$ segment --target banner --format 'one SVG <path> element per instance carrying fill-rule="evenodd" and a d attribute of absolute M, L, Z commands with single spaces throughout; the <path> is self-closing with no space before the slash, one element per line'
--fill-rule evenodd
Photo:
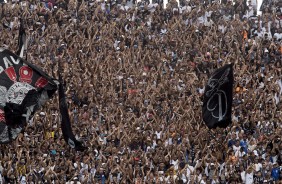
<path fill-rule="evenodd" d="M 233 97 L 232 92 L 233 94 L 233 67 L 231 63 L 222 67 L 215 71 L 209 79 L 207 84 L 205 88 L 203 104 L 202 109 L 202 113 L 203 119 L 206 125 L 210 128 L 214 128 L 219 127 L 224 128 L 231 124 L 231 114 Z"/>
<path fill-rule="evenodd" d="M 17 137 L 18 133 L 20 133 L 25 124 L 44 103 L 49 99 L 50 99 L 57 89 L 57 84 L 53 79 L 40 69 L 34 65 L 22 59 L 10 51 L 6 49 L 0 48 L 0 143 L 6 143 L 10 142 Z"/>
<path fill-rule="evenodd" d="M 64 139 L 68 145 L 78 151 L 83 151 L 86 149 L 82 144 L 80 141 L 76 140 L 76 139 L 72 131 L 69 114 L 68 113 L 68 109 L 63 85 L 63 81 L 60 72 L 60 66 L 59 67 L 59 83 L 60 81 L 59 88 L 59 105 L 61 116 L 61 127 Z M 59 65 L 61 64 L 57 64 Z"/>

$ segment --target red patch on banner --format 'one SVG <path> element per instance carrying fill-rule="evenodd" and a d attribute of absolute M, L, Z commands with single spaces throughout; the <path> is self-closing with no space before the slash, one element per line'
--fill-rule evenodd
<path fill-rule="evenodd" d="M 10 67 L 6 69 L 5 68 L 5 72 L 9 78 L 11 80 L 15 82 L 17 81 L 17 77 L 14 67 Z"/>
<path fill-rule="evenodd" d="M 33 71 L 30 67 L 26 66 L 22 66 L 19 71 L 20 78 L 20 82 L 25 82 L 30 84 L 32 81 Z"/>
<path fill-rule="evenodd" d="M 35 84 L 36 87 L 41 88 L 45 87 L 48 83 L 48 80 L 42 77 L 40 77 Z"/>

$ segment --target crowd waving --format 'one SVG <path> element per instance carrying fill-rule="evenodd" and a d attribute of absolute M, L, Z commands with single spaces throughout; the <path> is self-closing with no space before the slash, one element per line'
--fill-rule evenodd
<path fill-rule="evenodd" d="M 5 145 L 0 145 L 0 183 L 112 183 L 145 184 L 162 183 L 182 183 L 217 184 L 221 183 L 270 184 L 282 183 L 282 109 L 282 82 L 281 78 L 282 44 L 282 1 L 276 0 L 267 1 L 262 8 L 262 14 L 258 16 L 256 0 L 194 0 L 180 1 L 170 0 L 165 9 L 160 1 L 144 1 L 140 2 L 112 1 L 101 2 L 97 1 L 54 0 L 37 1 L 33 0 L 9 1 L 0 5 L 0 45 L 16 52 L 19 24 L 23 22 L 28 38 L 24 58 L 40 67 L 53 77 L 57 78 L 58 63 L 62 65 L 68 104 L 73 130 L 81 141 L 89 148 L 85 152 L 75 152 L 64 142 L 60 129 L 60 119 L 57 94 L 34 117 L 16 141 Z M 201 113 L 202 97 L 206 82 L 213 71 L 227 63 L 234 63 L 234 91 L 232 125 L 225 129 L 209 130 L 202 121 Z"/>

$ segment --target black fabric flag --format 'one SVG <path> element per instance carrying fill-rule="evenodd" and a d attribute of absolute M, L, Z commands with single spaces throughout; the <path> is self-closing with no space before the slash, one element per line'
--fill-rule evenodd
<path fill-rule="evenodd" d="M 26 123 L 43 104 L 49 99 L 50 99 L 57 89 L 57 85 L 55 81 L 49 76 L 40 69 L 34 65 L 29 63 L 16 55 L 9 50 L 0 48 L 0 143 L 6 143 L 10 142 L 15 139 L 22 130 Z"/>
<path fill-rule="evenodd" d="M 78 151 L 83 151 L 87 148 L 85 147 L 84 147 L 80 141 L 76 140 L 76 139 L 72 131 L 69 114 L 68 113 L 68 109 L 63 85 L 63 81 L 60 72 L 60 66 L 59 67 L 59 83 L 60 81 L 59 88 L 59 104 L 61 116 L 61 127 L 64 139 L 71 148 L 73 148 Z M 61 64 L 57 64 L 59 65 Z"/>
<path fill-rule="evenodd" d="M 18 39 L 18 51 L 16 53 L 19 57 L 21 52 L 23 46 L 24 46 L 26 40 L 26 36 L 25 29 L 24 30 L 22 19 L 20 22 L 19 34 Z"/>
<path fill-rule="evenodd" d="M 231 123 L 231 115 L 233 96 L 232 98 L 233 88 L 233 64 L 228 64 L 216 70 L 209 79 L 205 88 L 203 105 L 202 108 L 202 113 L 203 119 L 206 125 L 210 128 L 214 128 L 218 127 L 225 128 Z"/>

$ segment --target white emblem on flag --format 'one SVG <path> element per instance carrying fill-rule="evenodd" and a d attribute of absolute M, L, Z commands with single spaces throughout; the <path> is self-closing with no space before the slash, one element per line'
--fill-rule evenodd
<path fill-rule="evenodd" d="M 219 90 L 222 85 L 227 82 L 228 82 L 228 75 L 230 71 L 229 67 L 222 75 L 219 79 L 215 79 L 214 77 L 218 74 L 213 75 L 209 80 L 208 82 L 208 86 L 211 88 L 205 95 L 209 97 L 209 99 L 207 103 L 207 110 L 210 111 L 213 117 L 218 119 L 220 122 L 226 116 L 227 112 L 227 106 L 228 108 L 227 100 L 227 96 L 224 90 Z M 214 98 L 217 98 L 218 102 L 217 104 L 212 104 L 211 102 L 215 101 Z M 217 109 L 218 109 L 218 111 L 214 111 Z M 225 107 L 222 106 L 224 105 Z M 217 112 L 219 113 L 214 113 Z"/>
<path fill-rule="evenodd" d="M 68 141 L 68 143 L 71 148 L 75 148 L 75 144 L 73 140 L 69 138 Z"/>
<path fill-rule="evenodd" d="M 34 87 L 26 83 L 16 82 L 10 87 L 7 93 L 6 98 L 7 102 L 17 104 L 21 104 L 29 90 L 35 89 Z"/>

